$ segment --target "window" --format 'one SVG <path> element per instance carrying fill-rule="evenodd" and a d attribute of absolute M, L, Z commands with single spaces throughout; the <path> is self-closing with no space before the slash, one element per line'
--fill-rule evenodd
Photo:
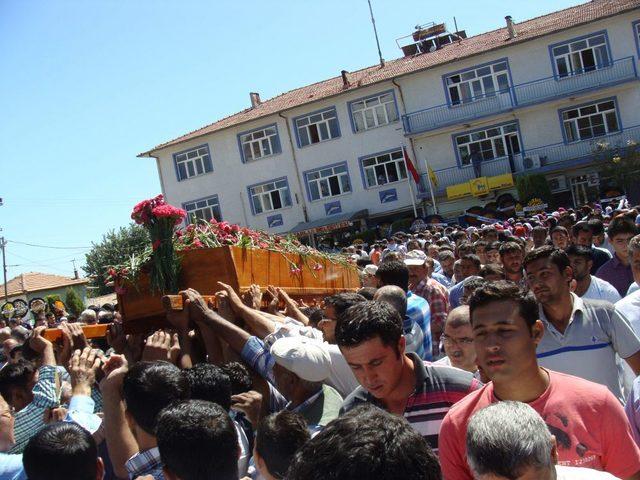
<path fill-rule="evenodd" d="M 407 173 L 402 150 L 398 149 L 389 153 L 380 154 L 362 159 L 362 167 L 364 172 L 365 182 L 367 187 L 374 187 L 398 181 L 407 178 Z"/>
<path fill-rule="evenodd" d="M 294 119 L 299 145 L 301 147 L 317 143 L 339 137 L 340 133 L 337 115 L 335 108 L 332 108 L 316 113 Z"/>
<path fill-rule="evenodd" d="M 556 71 L 560 78 L 584 73 L 605 67 L 610 64 L 607 41 L 605 33 L 600 33 L 581 39 L 553 46 L 551 48 Z"/>
<path fill-rule="evenodd" d="M 565 110 L 561 112 L 563 126 L 567 142 L 571 142 L 589 139 L 607 134 L 613 132 L 620 131 L 616 107 L 614 99 L 601 102 L 582 106 L 577 108 Z"/>
<path fill-rule="evenodd" d="M 244 162 L 250 161 L 270 156 L 281 152 L 279 139 L 276 125 L 272 125 L 267 127 L 239 134 L 239 140 L 242 158 Z"/>
<path fill-rule="evenodd" d="M 253 211 L 256 214 L 276 210 L 292 205 L 287 179 L 285 178 L 273 180 L 265 183 L 249 187 L 249 194 Z"/>
<path fill-rule="evenodd" d="M 447 87 L 449 98 L 452 105 L 457 105 L 474 101 L 486 97 L 493 96 L 498 92 L 504 92 L 508 90 L 510 86 L 508 71 L 508 65 L 507 60 L 468 70 L 445 77 L 445 83 Z"/>
<path fill-rule="evenodd" d="M 208 146 L 204 145 L 180 153 L 174 154 L 174 159 L 176 166 L 178 178 L 179 181 L 183 180 L 206 173 L 211 172 L 213 168 Z"/>
<path fill-rule="evenodd" d="M 222 220 L 218 195 L 214 195 L 210 197 L 183 204 L 183 208 L 187 213 L 187 222 L 194 222 L 194 219 L 208 221 L 215 218 L 218 222 Z"/>
<path fill-rule="evenodd" d="M 393 94 L 389 92 L 383 94 L 356 101 L 350 103 L 350 109 L 353 120 L 354 130 L 358 132 L 389 124 L 398 120 L 398 114 Z"/>
<path fill-rule="evenodd" d="M 471 165 L 473 155 L 479 155 L 484 160 L 490 160 L 520 153 L 521 149 L 518 133 L 518 125 L 515 123 L 511 123 L 455 136 L 454 141 L 459 159 L 462 166 Z"/>
<path fill-rule="evenodd" d="M 310 200 L 316 200 L 324 198 L 336 196 L 345 193 L 351 192 L 351 187 L 348 173 L 346 163 L 338 165 L 304 173 L 307 184 Z"/>
<path fill-rule="evenodd" d="M 640 20 L 633 22 L 633 28 L 636 45 L 638 51 L 638 55 L 640 58 Z"/>

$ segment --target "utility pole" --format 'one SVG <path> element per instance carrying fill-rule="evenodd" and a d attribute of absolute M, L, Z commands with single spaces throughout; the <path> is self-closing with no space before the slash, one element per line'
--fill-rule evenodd
<path fill-rule="evenodd" d="M 378 52 L 379 57 L 380 67 L 384 67 L 385 66 L 385 62 L 382 56 L 376 25 L 374 16 L 371 4 L 371 0 L 368 0 L 368 4 L 370 12 L 372 25 L 373 25 L 374 33 L 376 41 Z"/>
<path fill-rule="evenodd" d="M 75 262 L 76 262 L 75 258 L 71 261 L 73 265 L 74 277 L 76 279 L 80 278 L 79 277 Z"/>
<path fill-rule="evenodd" d="M 5 248 L 6 242 L 4 238 L 5 237 L 0 237 L 0 247 L 2 251 L 3 274 L 4 280 L 4 292 L 5 302 L 8 302 L 8 297 L 7 276 L 7 268 L 6 263 Z"/>

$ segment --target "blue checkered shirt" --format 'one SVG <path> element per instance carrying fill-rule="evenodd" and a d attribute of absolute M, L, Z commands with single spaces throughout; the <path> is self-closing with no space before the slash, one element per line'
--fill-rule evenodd
<path fill-rule="evenodd" d="M 427 301 L 409 291 L 407 294 L 407 310 L 405 320 L 404 330 L 407 331 L 407 326 L 409 326 L 409 331 L 413 323 L 417 324 L 423 332 L 423 360 L 432 361 L 432 341 L 430 325 L 431 317 L 430 307 Z"/>
<path fill-rule="evenodd" d="M 22 453 L 30 438 L 47 425 L 44 422 L 44 413 L 46 409 L 57 407 L 58 402 L 55 379 L 56 370 L 56 366 L 43 366 L 38 369 L 39 377 L 33 389 L 33 400 L 24 408 L 15 414 L 15 423 L 14 430 L 16 443 L 7 453 Z"/>
<path fill-rule="evenodd" d="M 151 475 L 156 480 L 164 480 L 164 477 L 162 469 L 162 464 L 158 447 L 155 447 L 148 450 L 142 451 L 134 455 L 125 463 L 125 467 L 129 475 L 129 479 L 133 480 L 140 476 L 147 475 Z"/>

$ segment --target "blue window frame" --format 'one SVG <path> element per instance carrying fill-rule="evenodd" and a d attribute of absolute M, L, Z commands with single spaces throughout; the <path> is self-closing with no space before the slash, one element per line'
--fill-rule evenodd
<path fill-rule="evenodd" d="M 275 155 L 281 153 L 281 147 L 276 123 L 266 126 L 239 133 L 237 136 L 242 162 L 244 163 Z"/>
<path fill-rule="evenodd" d="M 350 193 L 352 190 L 348 167 L 346 162 L 342 162 L 303 172 L 307 197 L 311 201 L 328 198 Z"/>
<path fill-rule="evenodd" d="M 485 127 L 464 132 L 458 133 L 452 135 L 452 140 L 458 166 L 460 168 L 472 165 L 474 159 L 474 155 L 478 155 L 482 161 L 487 161 L 519 154 L 522 150 L 522 143 L 520 134 L 519 121 L 513 121 Z"/>
<path fill-rule="evenodd" d="M 402 148 L 397 148 L 372 154 L 367 156 L 359 157 L 359 163 L 364 189 L 373 188 L 400 181 L 407 180 L 407 171 L 404 159 Z"/>
<path fill-rule="evenodd" d="M 278 210 L 292 205 L 290 191 L 287 176 L 248 186 L 247 189 L 252 212 L 255 215 L 267 212 Z"/>
<path fill-rule="evenodd" d="M 186 179 L 205 174 L 213 171 L 213 167 L 208 144 L 204 144 L 196 147 L 173 154 L 175 168 L 178 181 L 186 180 Z"/>
<path fill-rule="evenodd" d="M 209 221 L 214 218 L 218 221 L 222 220 L 219 198 L 217 194 L 184 203 L 183 202 L 182 207 L 187 213 L 187 223 L 195 223 L 195 221 L 200 220 Z"/>
<path fill-rule="evenodd" d="M 494 96 L 498 93 L 507 93 L 512 85 L 513 85 L 509 66 L 508 58 L 502 58 L 490 62 L 465 69 L 445 74 L 442 78 L 448 105 L 453 106 L 473 102 L 488 97 Z"/>
<path fill-rule="evenodd" d="M 570 143 L 592 139 L 622 130 L 622 124 L 620 119 L 616 96 L 562 109 L 558 111 L 563 135 L 564 143 Z"/>
<path fill-rule="evenodd" d="M 299 148 L 341 137 L 336 108 L 333 106 L 304 115 L 296 117 L 292 120 L 296 137 L 297 144 Z"/>
<path fill-rule="evenodd" d="M 549 49 L 554 75 L 558 79 L 590 72 L 596 70 L 610 66 L 613 61 L 607 31 L 602 30 L 590 34 L 574 38 L 550 45 Z"/>
<path fill-rule="evenodd" d="M 347 103 L 351 122 L 352 132 L 357 133 L 393 123 L 399 120 L 399 114 L 394 90 L 387 90 L 387 91 L 354 100 Z"/>
<path fill-rule="evenodd" d="M 636 46 L 637 50 L 637 54 L 640 59 L 640 20 L 639 20 L 632 22 L 633 33 Z"/>

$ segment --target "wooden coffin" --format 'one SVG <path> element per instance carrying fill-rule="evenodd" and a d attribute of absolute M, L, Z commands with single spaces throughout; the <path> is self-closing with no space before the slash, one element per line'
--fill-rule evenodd
<path fill-rule="evenodd" d="M 197 249 L 181 252 L 181 268 L 179 285 L 181 289 L 192 288 L 204 295 L 212 295 L 219 289 L 215 283 L 219 281 L 231 285 L 236 291 L 244 292 L 253 284 L 260 285 L 264 290 L 268 284 L 284 288 L 291 297 L 307 299 L 318 298 L 344 291 L 357 289 L 360 285 L 357 269 L 333 263 L 320 257 L 291 254 L 283 254 L 263 249 L 245 249 L 238 247 L 220 247 L 207 249 Z M 118 285 L 118 291 L 124 289 L 124 293 L 118 293 L 118 305 L 123 317 L 125 331 L 129 333 L 143 333 L 166 324 L 160 294 L 152 294 L 149 287 L 149 274 L 141 271 L 135 285 Z M 302 270 L 297 274 L 292 273 L 292 262 Z"/>

